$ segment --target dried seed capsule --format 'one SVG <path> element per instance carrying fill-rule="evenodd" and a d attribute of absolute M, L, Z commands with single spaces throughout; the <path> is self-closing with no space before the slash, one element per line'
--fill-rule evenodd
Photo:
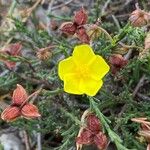
<path fill-rule="evenodd" d="M 150 14 L 146 12 L 145 11 L 138 8 L 139 9 L 137 9 L 131 13 L 130 17 L 129 18 L 130 23 L 131 21 L 131 25 L 133 25 L 135 27 L 141 27 L 147 24 L 150 20 Z"/>

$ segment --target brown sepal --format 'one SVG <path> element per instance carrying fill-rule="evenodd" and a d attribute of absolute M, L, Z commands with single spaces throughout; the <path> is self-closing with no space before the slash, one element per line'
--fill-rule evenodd
<path fill-rule="evenodd" d="M 23 102 L 27 100 L 28 96 L 25 89 L 21 86 L 22 85 L 17 84 L 17 88 L 14 90 L 12 98 L 13 102 L 13 104 L 17 105 L 21 105 Z"/>
<path fill-rule="evenodd" d="M 101 132 L 100 132 L 95 136 L 94 137 L 94 141 L 95 145 L 100 149 L 98 150 L 106 150 L 107 144 L 108 144 L 108 140 L 105 134 Z"/>
<path fill-rule="evenodd" d="M 79 137 L 76 138 L 76 142 L 79 144 L 84 144 L 88 145 L 93 144 L 93 140 L 94 136 L 90 130 L 84 129 L 81 133 Z"/>
<path fill-rule="evenodd" d="M 74 19 L 74 23 L 76 23 L 78 25 L 83 25 L 87 23 L 88 16 L 87 15 L 86 10 L 85 12 L 84 8 L 81 8 L 80 10 L 75 13 Z"/>
<path fill-rule="evenodd" d="M 27 103 L 27 104 L 24 105 L 21 111 L 22 116 L 26 118 L 32 119 L 33 118 L 40 117 L 41 116 L 39 112 L 37 107 L 35 105 Z"/>
<path fill-rule="evenodd" d="M 76 32 L 78 39 L 83 43 L 89 44 L 90 43 L 90 39 L 86 32 L 85 28 L 83 27 L 81 27 L 77 29 Z"/>
<path fill-rule="evenodd" d="M 60 30 L 64 33 L 71 35 L 74 35 L 77 27 L 74 23 L 70 22 L 66 22 L 61 25 Z"/>
<path fill-rule="evenodd" d="M 15 106 L 10 106 L 8 107 L 2 112 L 1 117 L 3 120 L 9 122 L 15 120 L 16 118 L 20 116 L 20 108 Z"/>
<path fill-rule="evenodd" d="M 101 125 L 99 120 L 95 115 L 91 114 L 87 116 L 87 128 L 96 134 L 101 130 Z"/>

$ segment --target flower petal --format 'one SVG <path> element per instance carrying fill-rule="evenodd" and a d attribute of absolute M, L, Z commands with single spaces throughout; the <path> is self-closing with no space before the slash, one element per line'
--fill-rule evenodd
<path fill-rule="evenodd" d="M 110 68 L 109 66 L 101 56 L 97 55 L 96 55 L 95 59 L 92 59 L 94 60 L 90 62 L 88 66 L 92 76 L 95 80 L 100 80 L 101 79 L 106 75 Z"/>
<path fill-rule="evenodd" d="M 14 90 L 12 98 L 13 99 L 13 103 L 17 105 L 21 105 L 28 97 L 28 96 L 25 90 L 21 85 L 17 84 L 17 88 Z"/>
<path fill-rule="evenodd" d="M 85 94 L 83 92 L 79 90 L 80 79 L 76 77 L 76 74 L 71 74 L 73 75 L 66 75 L 64 79 L 64 91 L 68 93 L 75 94 L 80 94 L 78 95 L 83 94 Z"/>
<path fill-rule="evenodd" d="M 74 48 L 73 54 L 73 58 L 76 63 L 80 66 L 81 64 L 83 64 L 81 65 L 86 64 L 90 61 L 95 58 L 95 55 L 92 49 L 89 45 L 85 44 L 77 46 Z"/>
<path fill-rule="evenodd" d="M 24 105 L 21 111 L 22 116 L 26 118 L 33 118 L 40 117 L 41 116 L 39 112 L 38 113 L 38 109 L 35 105 L 27 103 L 28 104 Z"/>
<path fill-rule="evenodd" d="M 95 96 L 100 88 L 102 87 L 103 83 L 103 81 L 101 80 L 97 81 L 91 78 L 87 78 L 89 79 L 82 79 L 80 83 L 80 89 L 79 87 L 80 91 L 81 91 L 86 94 L 90 96 Z"/>
<path fill-rule="evenodd" d="M 14 106 L 10 106 L 8 107 L 2 112 L 1 117 L 2 119 L 9 122 L 9 121 L 13 121 L 15 119 L 20 116 L 20 111 L 19 107 Z"/>
<path fill-rule="evenodd" d="M 74 62 L 72 57 L 70 57 L 68 58 L 63 60 L 59 62 L 58 69 L 58 74 L 61 80 L 64 80 L 65 75 L 69 74 L 74 71 L 74 69 L 76 66 Z"/>

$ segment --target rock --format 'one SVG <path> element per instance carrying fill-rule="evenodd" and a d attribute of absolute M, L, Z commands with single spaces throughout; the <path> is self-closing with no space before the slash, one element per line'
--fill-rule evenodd
<path fill-rule="evenodd" d="M 23 144 L 19 138 L 12 133 L 8 133 L 10 134 L 2 134 L 0 137 L 0 144 L 3 146 L 4 150 L 25 150 L 24 146 L 23 145 Z"/>

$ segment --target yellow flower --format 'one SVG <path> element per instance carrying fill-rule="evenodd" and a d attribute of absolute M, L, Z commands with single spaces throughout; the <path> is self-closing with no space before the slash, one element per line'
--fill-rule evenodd
<path fill-rule="evenodd" d="M 58 69 L 58 74 L 60 78 L 60 79 L 64 81 L 64 91 L 68 93 L 74 94 L 78 94 L 78 95 L 82 94 L 86 94 L 90 96 L 92 96 L 96 95 L 96 94 L 103 84 L 102 78 L 104 77 L 109 70 L 110 68 L 103 58 L 101 56 L 97 55 L 95 55 L 91 47 L 90 46 L 85 44 L 86 45 L 80 45 L 75 47 L 73 52 L 72 56 L 59 62 Z"/>

